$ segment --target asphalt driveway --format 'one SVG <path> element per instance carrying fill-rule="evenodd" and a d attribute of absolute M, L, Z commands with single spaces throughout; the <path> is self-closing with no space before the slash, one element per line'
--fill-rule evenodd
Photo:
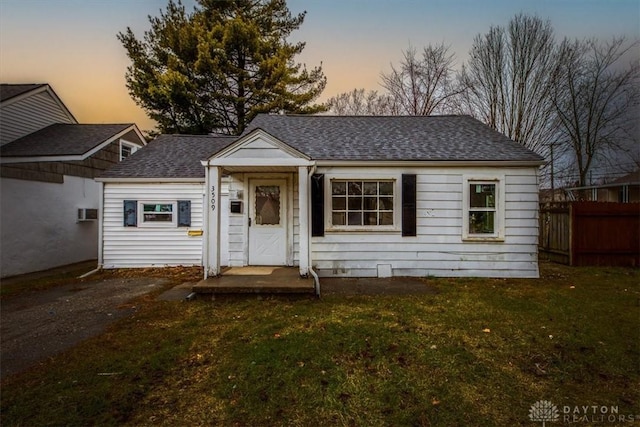
<path fill-rule="evenodd" d="M 0 300 L 0 379 L 26 369 L 60 352 L 72 347 L 81 341 L 102 333 L 109 324 L 120 318 L 133 314 L 137 309 L 131 301 L 140 296 L 157 289 L 169 280 L 145 276 L 144 278 L 116 278 L 63 285 L 47 290 L 33 292 Z"/>
<path fill-rule="evenodd" d="M 162 287 L 173 280 L 166 278 L 148 277 L 137 275 L 131 277 L 102 278 L 91 281 L 80 281 L 69 278 L 68 283 L 48 289 L 24 293 L 0 300 L 0 379 L 20 372 L 43 361 L 52 356 L 74 346 L 84 340 L 104 332 L 108 325 L 120 318 L 134 314 L 138 310 L 133 301 L 138 297 Z M 422 278 L 392 278 L 384 279 L 322 278 L 321 283 L 322 295 L 337 294 L 411 294 L 438 293 L 436 289 Z M 191 291 L 190 277 L 185 277 L 184 283 L 167 290 L 157 297 L 161 300 L 183 300 Z"/>

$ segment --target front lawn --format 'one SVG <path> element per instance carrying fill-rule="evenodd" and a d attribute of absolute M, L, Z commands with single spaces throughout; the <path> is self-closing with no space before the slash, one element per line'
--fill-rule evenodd
<path fill-rule="evenodd" d="M 2 426 L 77 425 L 359 425 L 543 425 L 528 418 L 532 403 L 545 399 L 557 406 L 562 423 L 564 407 L 586 406 L 616 407 L 618 417 L 640 414 L 640 270 L 603 268 L 573 268 L 543 263 L 541 280 L 465 279 L 426 279 L 440 291 L 436 295 L 376 296 L 331 295 L 316 299 L 240 298 L 214 301 L 164 302 L 143 296 L 136 316 L 122 320 L 103 334 L 25 373 L 2 382 Z"/>

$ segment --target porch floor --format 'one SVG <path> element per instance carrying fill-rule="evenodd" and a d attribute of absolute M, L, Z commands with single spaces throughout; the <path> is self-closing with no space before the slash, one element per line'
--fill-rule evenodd
<path fill-rule="evenodd" d="M 313 278 L 304 278 L 299 276 L 299 267 L 250 266 L 252 267 L 237 267 L 225 268 L 219 276 L 202 280 L 193 286 L 193 292 L 201 294 L 233 294 L 256 293 L 279 294 L 313 294 L 315 290 Z"/>

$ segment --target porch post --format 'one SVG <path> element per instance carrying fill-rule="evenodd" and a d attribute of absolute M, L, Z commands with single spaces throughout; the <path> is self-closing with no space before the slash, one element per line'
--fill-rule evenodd
<path fill-rule="evenodd" d="M 307 276 L 309 273 L 309 223 L 310 219 L 309 212 L 309 176 L 307 166 L 302 166 L 298 168 L 298 182 L 299 204 L 299 261 L 299 270 L 301 276 Z"/>
<path fill-rule="evenodd" d="M 207 186 L 206 192 L 207 196 L 205 200 L 208 202 L 205 208 L 205 212 L 208 212 L 208 226 L 207 235 L 208 239 L 207 258 L 207 276 L 212 277 L 219 275 L 220 271 L 220 211 L 221 201 L 220 194 L 221 180 L 220 167 L 209 167 Z"/>

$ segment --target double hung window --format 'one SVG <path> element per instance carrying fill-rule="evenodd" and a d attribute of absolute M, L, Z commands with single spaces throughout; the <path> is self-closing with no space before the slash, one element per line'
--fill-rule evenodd
<path fill-rule="evenodd" d="M 140 202 L 141 208 L 141 225 L 146 224 L 152 224 L 156 225 L 161 224 L 167 224 L 174 225 L 176 203 L 152 203 Z"/>
<path fill-rule="evenodd" d="M 191 227 L 191 200 L 163 201 L 147 201 L 123 200 L 123 223 L 124 227 Z"/>
<path fill-rule="evenodd" d="M 501 240 L 504 236 L 504 192 L 502 180 L 498 179 L 473 179 L 465 178 L 463 185 L 463 239 L 474 240 Z"/>
<path fill-rule="evenodd" d="M 394 227 L 394 180 L 331 180 L 331 226 L 339 228 L 349 228 L 390 227 Z"/>

